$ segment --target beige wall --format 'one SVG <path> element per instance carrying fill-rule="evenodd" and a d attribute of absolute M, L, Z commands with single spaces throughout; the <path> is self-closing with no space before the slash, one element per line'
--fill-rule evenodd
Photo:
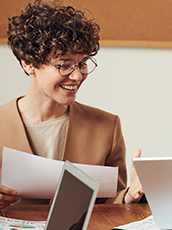
<path fill-rule="evenodd" d="M 129 171 L 131 163 L 130 159 L 135 148 L 141 148 L 144 156 L 172 156 L 172 150 L 171 142 L 172 136 L 172 53 L 172 49 L 122 48 L 110 48 L 102 47 L 96 58 L 98 62 L 98 68 L 91 74 L 83 85 L 78 93 L 77 100 L 83 103 L 100 108 L 107 111 L 120 116 L 127 149 L 127 166 Z M 0 105 L 18 96 L 26 93 L 28 89 L 30 81 L 21 68 L 11 53 L 7 46 L 0 45 L 0 61 L 1 65 L 0 72 Z"/>

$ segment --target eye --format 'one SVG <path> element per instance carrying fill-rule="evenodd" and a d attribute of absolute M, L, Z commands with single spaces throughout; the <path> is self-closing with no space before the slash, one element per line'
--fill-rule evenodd
<path fill-rule="evenodd" d="M 63 70 L 72 69 L 74 65 L 73 61 L 71 60 L 67 60 L 65 61 L 61 64 L 61 68 L 63 68 Z"/>
<path fill-rule="evenodd" d="M 81 63 L 80 64 L 80 68 L 84 69 L 87 68 L 87 64 L 86 61 Z"/>
<path fill-rule="evenodd" d="M 61 65 L 61 69 L 62 68 L 65 70 L 70 68 L 71 66 L 71 64 L 65 64 Z"/>
<path fill-rule="evenodd" d="M 86 59 L 85 57 L 81 63 L 78 64 L 82 67 L 82 68 L 87 67 L 87 61 L 89 60 L 87 56 Z"/>

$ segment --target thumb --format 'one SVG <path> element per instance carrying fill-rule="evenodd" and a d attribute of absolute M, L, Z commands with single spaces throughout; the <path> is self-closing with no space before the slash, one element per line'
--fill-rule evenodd
<path fill-rule="evenodd" d="M 133 154 L 132 157 L 132 159 L 136 157 L 140 157 L 141 155 L 141 150 L 140 149 L 136 149 Z"/>
<path fill-rule="evenodd" d="M 141 155 L 141 150 L 140 149 L 136 149 L 133 154 L 132 157 L 132 161 L 134 159 L 133 158 L 140 157 Z M 132 163 L 131 170 L 134 170 L 135 172 L 135 166 L 134 168 L 133 161 Z"/>

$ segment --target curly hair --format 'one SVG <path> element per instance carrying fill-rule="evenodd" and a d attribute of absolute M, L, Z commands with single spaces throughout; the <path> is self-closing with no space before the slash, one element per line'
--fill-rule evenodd
<path fill-rule="evenodd" d="M 65 6 L 61 5 L 56 2 L 44 2 L 40 0 L 36 0 L 36 1 L 27 5 L 21 12 L 20 16 L 14 16 L 8 19 L 8 29 L 7 33 L 8 37 L 8 44 L 11 48 L 14 54 L 21 64 L 21 60 L 25 60 L 28 64 L 32 63 L 34 67 L 39 68 L 41 64 L 45 63 L 46 58 L 50 56 L 55 58 L 61 56 L 65 54 L 69 51 L 73 54 L 79 54 L 77 53 L 85 54 L 89 56 L 93 56 L 96 55 L 99 49 L 99 25 L 95 23 L 93 19 L 86 19 L 84 12 L 77 10 L 70 6 Z"/>

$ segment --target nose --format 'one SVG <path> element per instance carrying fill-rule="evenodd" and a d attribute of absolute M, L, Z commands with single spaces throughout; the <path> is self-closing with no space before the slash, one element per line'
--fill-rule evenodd
<path fill-rule="evenodd" d="M 83 77 L 78 66 L 79 65 L 75 65 L 75 66 L 72 72 L 70 73 L 69 78 L 69 79 L 77 81 L 81 81 L 83 78 Z"/>

